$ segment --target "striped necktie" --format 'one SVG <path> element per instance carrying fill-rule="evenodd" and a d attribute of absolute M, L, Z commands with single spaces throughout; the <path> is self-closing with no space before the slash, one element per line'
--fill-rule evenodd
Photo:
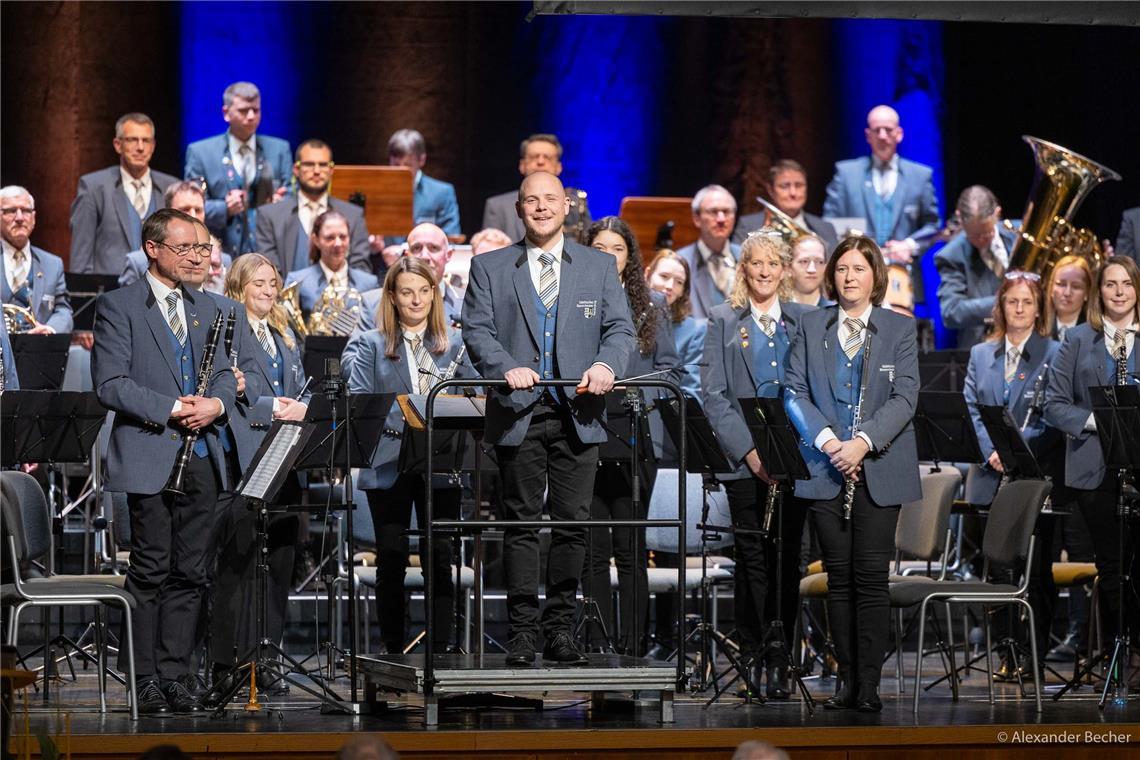
<path fill-rule="evenodd" d="M 1011 347 L 1008 351 L 1006 356 L 1005 371 L 1005 383 L 1011 383 L 1015 376 L 1020 359 L 1020 353 L 1016 347 Z"/>
<path fill-rule="evenodd" d="M 146 215 L 147 207 L 143 193 L 144 186 L 142 180 L 133 180 L 131 184 L 134 186 L 134 195 L 132 204 L 140 219 L 144 219 Z"/>
<path fill-rule="evenodd" d="M 180 344 L 184 346 L 186 335 L 184 326 L 178 310 L 180 295 L 177 291 L 172 291 L 166 296 L 167 310 L 167 321 L 174 335 Z"/>
<path fill-rule="evenodd" d="M 257 337 L 266 353 L 272 358 L 276 358 L 277 354 L 276 347 L 274 341 L 270 338 L 264 322 L 258 326 Z"/>
<path fill-rule="evenodd" d="M 557 300 L 558 292 L 558 279 L 553 267 L 554 255 L 548 252 L 543 252 L 539 257 L 539 262 L 541 266 L 539 281 L 539 296 L 546 309 L 550 309 Z"/>
<path fill-rule="evenodd" d="M 30 269 L 25 253 L 19 249 L 14 249 L 13 255 L 14 264 L 12 278 L 12 285 L 13 297 L 24 306 L 30 306 L 30 292 L 28 280 Z"/>
<path fill-rule="evenodd" d="M 863 343 L 862 334 L 863 324 L 861 320 L 854 318 L 845 318 L 845 324 L 849 332 L 844 344 L 844 352 L 849 359 L 853 357 L 860 349 Z"/>
<path fill-rule="evenodd" d="M 775 327 L 775 320 L 768 314 L 762 314 L 757 317 L 762 330 L 770 338 L 774 335 Z"/>
<path fill-rule="evenodd" d="M 420 394 L 428 394 L 438 373 L 436 366 L 423 343 L 422 336 L 415 336 L 409 339 L 414 359 L 418 368 L 426 371 L 418 373 L 418 385 Z"/>

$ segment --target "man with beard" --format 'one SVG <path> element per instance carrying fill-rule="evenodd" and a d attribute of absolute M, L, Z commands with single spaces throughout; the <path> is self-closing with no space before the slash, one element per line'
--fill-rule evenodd
<path fill-rule="evenodd" d="M 256 226 L 257 250 L 273 262 L 282 274 L 304 269 L 310 265 L 310 237 L 313 221 L 329 209 L 341 212 L 349 223 L 350 245 L 347 261 L 350 267 L 370 271 L 368 234 L 362 209 L 356 205 L 331 197 L 328 192 L 335 167 L 330 146 L 318 139 L 310 139 L 302 143 L 296 150 L 293 172 L 299 189 L 295 202 L 288 199 L 280 203 L 265 206 L 259 209 Z"/>

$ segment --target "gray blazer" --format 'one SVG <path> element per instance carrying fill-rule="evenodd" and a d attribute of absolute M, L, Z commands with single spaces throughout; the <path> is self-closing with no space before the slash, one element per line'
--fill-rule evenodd
<path fill-rule="evenodd" d="M 397 360 L 386 357 L 386 339 L 380 331 L 373 329 L 353 337 L 346 346 L 342 355 L 342 369 L 352 393 L 380 393 L 417 394 L 419 389 L 411 384 L 404 346 L 399 347 Z M 358 487 L 365 490 L 390 488 L 400 473 L 398 469 L 399 459 L 406 422 L 400 407 L 395 401 L 391 407 L 381 436 L 372 457 L 371 468 L 361 469 L 357 482 Z M 432 358 L 442 375 L 457 355 L 462 345 L 462 337 L 457 330 L 448 328 L 449 346 L 445 352 Z M 456 378 L 469 378 L 477 376 L 466 356 L 456 371 Z"/>
<path fill-rule="evenodd" d="M 303 246 L 299 244 L 303 232 L 298 213 L 298 199 L 291 196 L 279 202 L 263 206 L 257 210 L 256 233 L 257 250 L 272 261 L 281 273 L 286 273 L 310 266 L 308 237 L 306 235 Z M 347 259 L 349 266 L 371 272 L 369 236 L 362 209 L 354 204 L 330 196 L 329 208 L 343 214 L 349 222 L 350 246 Z"/>
<path fill-rule="evenodd" d="M 831 223 L 818 216 L 804 212 L 804 219 L 809 230 L 817 235 L 823 240 L 825 247 L 825 257 L 828 257 L 838 244 L 838 239 L 835 228 Z M 733 243 L 742 244 L 750 233 L 759 229 L 763 226 L 766 218 L 766 211 L 762 211 L 752 214 L 744 215 L 739 218 L 731 239 Z"/>
<path fill-rule="evenodd" d="M 915 320 L 877 307 L 870 314 L 868 329 L 872 336 L 869 381 L 860 429 L 870 437 L 874 448 L 863 461 L 863 472 L 869 495 L 878 506 L 900 505 L 922 498 L 913 420 L 920 385 Z M 827 427 L 838 430 L 840 415 L 833 388 L 837 387 L 836 358 L 839 306 L 805 312 L 789 350 L 785 407 L 801 438 L 801 451 L 812 475 L 810 480 L 796 482 L 796 496 L 816 500 L 832 499 L 838 495 L 844 481 L 827 456 L 813 446 L 818 434 Z"/>
<path fill-rule="evenodd" d="M 1059 343 L 1034 332 L 1027 341 L 1013 381 L 1010 385 L 1009 401 L 1004 401 L 1005 341 L 988 341 L 975 345 L 971 351 L 964 388 L 964 396 L 967 402 L 983 458 L 987 459 L 995 449 L 983 424 L 977 405 L 1007 406 L 1018 426 L 1023 422 L 1035 395 L 1035 387 L 1040 389 L 1039 403 L 1043 403 L 1048 367 L 1053 364 Z M 965 497 L 969 504 L 990 504 L 1001 481 L 1001 473 L 984 464 L 971 464 L 972 476 L 967 479 L 968 488 Z M 1038 457 L 1050 453 L 1049 448 L 1057 443 L 1054 429 L 1047 428 L 1041 415 L 1036 415 L 1022 435 Z M 1037 385 L 1039 378 L 1043 378 L 1041 385 Z M 1048 463 L 1041 460 L 1043 468 Z"/>
<path fill-rule="evenodd" d="M 1103 331 L 1095 331 L 1087 321 L 1068 330 L 1065 339 L 1056 355 L 1054 364 L 1047 381 L 1044 412 L 1045 423 L 1063 432 L 1066 441 L 1065 482 L 1068 487 L 1084 490 L 1094 490 L 1100 486 L 1105 477 L 1104 459 L 1098 432 L 1084 430 L 1092 409 L 1090 387 L 1106 385 L 1106 371 L 1107 353 Z M 1137 353 L 1135 349 L 1128 359 L 1129 371 L 1134 373 Z"/>
<path fill-rule="evenodd" d="M 128 252 L 139 247 L 141 240 L 132 240 L 130 219 L 132 211 L 124 189 L 119 164 L 81 176 L 71 208 L 70 220 L 71 242 L 69 271 L 76 273 L 91 273 L 118 276 L 124 269 L 124 258 Z M 176 177 L 151 169 L 152 207 L 161 209 L 163 195 L 169 185 L 178 181 Z"/>
<path fill-rule="evenodd" d="M 237 414 L 230 416 L 230 428 L 234 435 L 240 465 L 243 472 L 248 468 L 264 436 L 273 422 L 272 411 L 275 397 L 268 362 L 279 361 L 283 367 L 284 384 L 282 396 L 296 397 L 305 383 L 305 374 L 302 362 L 300 344 L 295 341 L 291 349 L 279 334 L 271 330 L 270 334 L 277 348 L 277 359 L 271 359 L 257 340 L 246 318 L 241 325 L 244 343 L 248 348 L 250 359 L 249 364 L 239 361 L 246 377 L 246 392 L 236 403 Z M 311 389 L 300 400 L 307 404 L 312 395 Z"/>
<path fill-rule="evenodd" d="M 606 363 L 619 379 L 623 377 L 636 345 L 627 301 L 611 255 L 566 240 L 561 261 L 555 347 L 556 363 L 562 379 L 577 379 L 596 362 Z M 535 296 L 524 244 L 520 243 L 473 258 L 462 314 L 463 336 L 474 365 L 480 376 L 490 379 L 502 379 L 507 371 L 520 366 L 538 370 L 541 339 L 533 308 Z M 509 392 L 505 389 L 490 389 L 487 401 L 486 440 L 493 445 L 518 446 L 524 439 L 540 389 Z M 606 440 L 604 398 L 590 394 L 575 396 L 571 390 L 569 402 L 577 435 L 583 443 L 602 443 Z"/>
<path fill-rule="evenodd" d="M 969 243 L 964 233 L 959 233 L 935 254 L 934 261 L 940 276 L 940 282 L 937 293 L 944 326 L 957 330 L 957 347 L 967 349 L 982 341 L 985 334 L 985 320 L 991 317 L 996 293 L 1002 282 L 985 263 L 977 249 Z M 1015 234 L 1001 226 L 998 231 L 1007 251 L 1011 251 L 1016 238 Z"/>
<path fill-rule="evenodd" d="M 1114 247 L 1116 254 L 1129 257 L 1140 261 L 1140 206 L 1123 211 L 1120 230 Z"/>
<path fill-rule="evenodd" d="M 739 398 L 755 398 L 756 382 L 754 375 L 752 349 L 742 345 L 740 331 L 742 326 L 753 335 L 761 334 L 752 319 L 750 306 L 737 309 L 726 303 L 714 307 L 708 321 L 701 372 L 703 409 L 715 430 L 722 448 L 735 467 L 734 472 L 718 476 L 722 480 L 733 480 L 751 477 L 751 473 L 743 461 L 748 452 L 756 447 L 745 421 Z M 802 315 L 811 309 L 797 303 L 781 302 L 782 325 L 790 340 L 796 335 Z"/>
<path fill-rule="evenodd" d="M 706 263 L 702 257 L 696 243 L 678 249 L 677 254 L 685 259 L 688 264 L 693 280 L 690 290 L 691 296 L 692 316 L 698 319 L 707 319 L 714 306 L 724 303 L 729 294 L 719 291 Z M 734 259 L 739 260 L 740 246 L 730 242 L 730 250 Z"/>
<path fill-rule="evenodd" d="M 860 217 L 867 220 L 869 237 L 891 240 L 901 240 L 911 237 L 920 238 L 937 231 L 941 222 L 937 197 L 932 180 L 932 168 L 900 157 L 896 193 L 902 195 L 894 206 L 894 215 L 889 230 L 877 231 L 874 226 L 874 189 L 871 177 L 872 159 L 869 155 L 857 158 L 836 162 L 834 177 L 827 186 L 823 217 Z M 919 251 L 925 250 L 931 242 L 927 240 L 919 240 Z"/>
<path fill-rule="evenodd" d="M 142 279 L 149 266 L 149 262 L 144 249 L 136 249 L 127 254 L 123 271 L 119 276 L 118 283 L 120 288 Z M 232 264 L 232 257 L 227 253 L 221 253 L 223 267 L 228 271 Z"/>
<path fill-rule="evenodd" d="M 30 246 L 30 258 L 29 279 L 31 288 L 30 305 L 37 321 L 50 327 L 57 333 L 70 333 L 73 327 L 73 315 L 66 284 L 62 259 L 57 256 L 35 246 Z M 0 255 L 0 301 L 11 304 L 14 300 L 6 271 L 4 257 Z"/>
<path fill-rule="evenodd" d="M 0 318 L 0 351 L 3 354 L 0 369 L 3 375 L 5 390 L 19 390 L 19 383 L 16 369 L 15 358 L 4 320 Z"/>
<path fill-rule="evenodd" d="M 525 235 L 525 229 L 522 220 L 518 217 L 515 204 L 518 198 L 518 189 L 489 197 L 485 203 L 482 228 L 492 227 L 504 231 L 513 241 L 521 241 Z M 571 208 L 565 222 L 566 227 L 572 227 L 578 223 L 578 214 L 573 194 L 574 189 L 567 186 L 566 190 L 572 201 Z M 591 221 L 591 217 L 587 203 L 585 211 L 585 223 L 587 227 Z"/>
<path fill-rule="evenodd" d="M 176 361 L 170 349 L 169 328 L 146 279 L 132 285 L 102 294 L 97 300 L 91 366 L 93 384 L 99 401 L 115 414 L 107 457 L 107 490 L 148 495 L 162 491 L 181 446 L 182 429 L 171 424 L 170 415 L 176 400 L 183 394 Z M 206 294 L 182 288 L 193 365 L 198 368 L 209 329 L 219 309 L 217 302 Z M 220 398 L 228 414 L 234 411 L 236 383 L 223 349 L 219 347 L 207 396 Z M 227 420 L 221 416 L 204 434 L 223 488 L 229 488 L 216 428 Z"/>

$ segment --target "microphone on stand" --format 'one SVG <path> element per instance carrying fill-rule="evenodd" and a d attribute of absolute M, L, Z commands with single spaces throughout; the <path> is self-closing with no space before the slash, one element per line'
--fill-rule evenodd
<path fill-rule="evenodd" d="M 325 396 L 330 402 L 334 402 L 344 395 L 345 387 L 345 381 L 341 371 L 341 363 L 339 358 L 335 357 L 327 357 L 324 361 L 324 376 L 321 382 L 322 391 Z"/>

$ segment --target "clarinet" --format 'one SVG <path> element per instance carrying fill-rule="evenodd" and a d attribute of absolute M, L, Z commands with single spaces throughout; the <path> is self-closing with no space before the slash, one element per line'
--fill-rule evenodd
<path fill-rule="evenodd" d="M 453 379 L 463 359 L 466 352 L 466 346 L 464 343 L 460 348 L 452 362 L 449 365 L 441 377 L 441 380 L 446 381 Z"/>
<path fill-rule="evenodd" d="M 210 379 L 213 372 L 214 357 L 225 319 L 222 313 L 218 311 L 207 337 L 200 365 L 195 395 L 204 396 L 208 391 Z M 173 495 L 185 495 L 183 489 L 184 478 L 193 454 L 193 449 L 199 437 L 198 431 L 189 431 L 182 435 L 182 445 L 163 492 Z"/>
<path fill-rule="evenodd" d="M 237 368 L 238 364 L 238 356 L 233 344 L 236 319 L 236 308 L 232 307 L 227 319 L 224 337 L 225 352 L 231 363 L 231 368 Z"/>
<path fill-rule="evenodd" d="M 872 335 L 868 326 L 863 348 L 861 380 L 858 398 L 853 412 L 852 429 L 852 439 L 856 434 L 862 421 L 864 401 L 869 381 L 870 350 Z M 845 482 L 845 487 L 843 507 L 845 520 L 851 520 L 856 484 L 855 477 L 848 477 Z"/>
<path fill-rule="evenodd" d="M 1125 345 L 1121 345 L 1116 362 L 1116 385 L 1120 386 L 1128 384 L 1127 354 Z"/>

